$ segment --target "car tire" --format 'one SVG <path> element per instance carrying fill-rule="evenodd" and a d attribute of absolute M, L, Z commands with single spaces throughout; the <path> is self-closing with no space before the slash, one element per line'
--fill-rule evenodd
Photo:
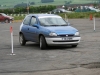
<path fill-rule="evenodd" d="M 23 46 L 27 43 L 26 42 L 25 38 L 23 34 L 20 34 L 19 37 L 19 42 L 21 46 Z"/>
<path fill-rule="evenodd" d="M 10 19 L 8 23 L 12 23 L 12 19 L 11 21 Z"/>
<path fill-rule="evenodd" d="M 5 21 L 5 23 L 9 23 L 9 19 L 5 19 L 4 23 Z"/>
<path fill-rule="evenodd" d="M 40 46 L 40 48 L 41 50 L 46 49 L 47 45 L 46 41 L 44 36 L 40 36 L 39 42 Z"/>
<path fill-rule="evenodd" d="M 78 46 L 76 45 L 72 45 L 73 48 Z"/>

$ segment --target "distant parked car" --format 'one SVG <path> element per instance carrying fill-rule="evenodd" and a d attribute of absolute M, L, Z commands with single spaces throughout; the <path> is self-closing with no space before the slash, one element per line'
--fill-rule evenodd
<path fill-rule="evenodd" d="M 3 13 L 0 13 L 0 22 L 2 22 L 9 23 L 13 21 L 15 19 L 11 16 L 9 16 Z"/>
<path fill-rule="evenodd" d="M 51 11 L 52 14 L 59 13 L 71 13 L 73 11 L 69 11 L 62 8 L 58 8 Z"/>
<path fill-rule="evenodd" d="M 100 10 L 93 7 L 88 7 L 89 9 L 96 12 L 100 12 Z"/>
<path fill-rule="evenodd" d="M 78 30 L 75 28 L 69 25 L 69 23 L 67 22 L 61 17 L 57 15 L 51 14 L 31 14 L 27 15 L 21 24 L 20 28 L 19 37 L 19 41 L 22 46 L 26 44 L 26 42 L 30 41 L 39 43 L 40 45 L 40 49 L 44 49 L 48 46 L 52 45 L 52 46 L 56 45 L 59 46 L 64 45 L 62 46 L 67 45 L 71 45 L 73 47 L 77 47 L 78 43 L 79 43 L 81 38 Z"/>
<path fill-rule="evenodd" d="M 80 8 L 78 8 L 74 11 L 77 12 L 100 12 L 100 9 L 97 9 L 91 6 L 85 6 L 84 8 L 84 5 L 82 9 Z"/>

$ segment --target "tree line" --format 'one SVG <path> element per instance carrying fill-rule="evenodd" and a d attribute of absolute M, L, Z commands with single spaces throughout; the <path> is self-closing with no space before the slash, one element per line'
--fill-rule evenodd
<path fill-rule="evenodd" d="M 42 3 L 54 2 L 54 0 L 41 0 Z"/>
<path fill-rule="evenodd" d="M 47 13 L 51 11 L 57 7 L 53 5 L 46 5 L 44 6 L 36 6 L 22 7 L 14 8 L 0 9 L 1 14 L 2 13 L 9 14 L 23 14 L 27 13 L 28 10 L 30 14 L 31 13 Z"/>

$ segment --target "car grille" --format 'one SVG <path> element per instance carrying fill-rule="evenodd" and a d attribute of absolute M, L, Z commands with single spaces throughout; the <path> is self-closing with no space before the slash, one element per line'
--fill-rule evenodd
<path fill-rule="evenodd" d="M 57 36 L 64 37 L 73 37 L 75 35 L 73 34 L 65 34 L 67 35 L 63 34 L 65 35 L 59 35 Z"/>

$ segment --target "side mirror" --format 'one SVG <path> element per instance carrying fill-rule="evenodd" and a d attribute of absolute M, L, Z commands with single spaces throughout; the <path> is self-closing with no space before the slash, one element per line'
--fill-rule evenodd
<path fill-rule="evenodd" d="M 40 27 L 36 24 L 35 24 L 32 26 L 38 28 Z"/>

